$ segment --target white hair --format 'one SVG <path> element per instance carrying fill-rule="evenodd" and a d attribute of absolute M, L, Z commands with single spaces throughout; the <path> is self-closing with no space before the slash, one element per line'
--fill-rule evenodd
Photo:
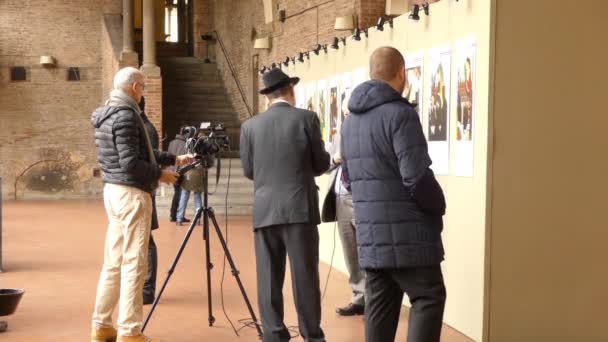
<path fill-rule="evenodd" d="M 143 73 L 139 70 L 133 67 L 125 67 L 117 72 L 115 76 L 113 81 L 114 89 L 124 89 L 128 87 L 137 82 L 143 82 L 145 77 Z"/>

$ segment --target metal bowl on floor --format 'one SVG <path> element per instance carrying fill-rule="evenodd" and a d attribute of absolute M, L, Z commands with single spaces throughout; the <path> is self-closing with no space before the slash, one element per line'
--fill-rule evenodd
<path fill-rule="evenodd" d="M 0 289 L 0 316 L 6 316 L 11 315 L 15 312 L 20 301 L 24 293 L 24 289 Z"/>

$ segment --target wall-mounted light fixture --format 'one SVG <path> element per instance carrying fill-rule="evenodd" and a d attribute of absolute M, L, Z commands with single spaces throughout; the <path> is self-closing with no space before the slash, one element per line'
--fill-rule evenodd
<path fill-rule="evenodd" d="M 420 14 L 419 16 L 420 9 L 420 5 L 416 4 L 412 6 L 412 10 L 409 16 L 409 19 L 413 21 L 419 21 L 420 19 Z M 430 12 L 430 6 L 428 2 L 422 4 L 422 7 L 426 16 L 429 16 Z"/>
<path fill-rule="evenodd" d="M 335 23 L 334 29 L 337 30 L 352 30 L 354 27 L 354 22 L 352 15 L 337 17 Z"/>
<path fill-rule="evenodd" d="M 39 64 L 43 66 L 44 67 L 55 67 L 56 65 L 56 63 L 54 57 L 50 56 L 41 56 L 40 59 Z"/>
<path fill-rule="evenodd" d="M 270 41 L 269 37 L 262 37 L 260 38 L 256 38 L 254 42 L 254 49 L 270 49 Z"/>
<path fill-rule="evenodd" d="M 298 61 L 302 63 L 304 63 L 304 56 L 306 56 L 308 60 L 309 58 L 310 60 L 310 56 L 309 52 L 300 52 L 299 54 Z"/>
<path fill-rule="evenodd" d="M 332 44 L 331 43 L 331 48 L 334 49 L 338 50 L 339 48 L 339 42 L 342 41 L 344 46 L 346 45 L 346 38 L 342 37 L 343 38 L 334 37 Z"/>
<path fill-rule="evenodd" d="M 393 27 L 393 19 L 391 18 L 386 19 L 385 17 L 380 17 L 376 25 L 376 29 L 379 31 L 384 31 L 384 26 L 387 21 L 392 29 Z"/>
<path fill-rule="evenodd" d="M 313 49 L 313 53 L 314 51 L 315 55 L 319 55 L 319 54 L 322 48 L 326 54 L 327 52 L 327 45 L 316 44 L 318 45 L 314 48 Z"/>
<path fill-rule="evenodd" d="M 358 27 L 357 27 L 353 36 L 353 40 L 358 41 L 362 40 L 361 39 L 361 33 L 364 33 L 366 38 L 370 37 L 369 36 L 368 33 L 368 29 L 361 29 Z"/>

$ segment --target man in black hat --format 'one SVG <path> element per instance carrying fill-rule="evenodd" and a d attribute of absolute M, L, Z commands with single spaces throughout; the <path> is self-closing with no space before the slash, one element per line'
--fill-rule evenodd
<path fill-rule="evenodd" d="M 330 156 L 325 150 L 318 117 L 316 113 L 294 107 L 295 101 L 294 87 L 300 78 L 291 78 L 279 69 L 273 69 L 262 76 L 265 88 L 259 92 L 267 97 L 270 103 L 269 109 L 244 122 L 241 129 L 240 152 L 245 176 L 253 180 L 255 190 L 253 219 L 257 272 L 258 302 L 264 333 L 264 342 L 281 342 L 290 340 L 290 335 L 283 321 L 284 315 L 282 289 L 285 275 L 286 255 L 289 255 L 294 297 L 299 320 L 300 333 L 305 341 L 314 342 L 326 341 L 320 325 L 321 319 L 319 276 L 319 238 L 317 226 L 320 222 L 317 187 L 314 178 L 324 173 L 330 166 Z"/>

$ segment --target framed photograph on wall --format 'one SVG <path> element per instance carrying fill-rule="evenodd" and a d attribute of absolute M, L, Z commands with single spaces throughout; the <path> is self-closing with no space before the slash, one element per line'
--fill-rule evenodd
<path fill-rule="evenodd" d="M 469 177 L 473 177 L 474 157 L 474 150 L 475 108 L 474 104 L 475 86 L 476 44 L 475 39 L 456 41 L 454 56 L 457 75 L 455 96 L 456 102 L 456 123 L 453 128 L 453 135 L 455 139 L 455 143 L 453 151 L 452 170 L 452 174 L 456 176 Z"/>
<path fill-rule="evenodd" d="M 416 110 L 420 118 L 421 122 L 423 122 L 423 113 L 422 109 L 423 105 L 423 86 L 424 64 L 424 52 L 419 52 L 405 55 L 406 71 L 406 87 L 403 95 L 411 104 L 416 105 Z"/>
<path fill-rule="evenodd" d="M 426 129 L 430 155 L 433 163 L 431 167 L 436 174 L 441 175 L 449 175 L 449 125 L 450 101 L 451 51 L 449 46 L 445 46 L 438 48 L 429 50 L 428 55 L 427 74 L 425 79 L 424 104 L 425 117 L 427 122 Z"/>
<path fill-rule="evenodd" d="M 317 82 L 317 106 L 316 111 L 319 117 L 320 125 L 321 129 L 322 137 L 325 142 L 329 141 L 329 127 L 328 120 L 327 116 L 329 103 L 328 102 L 328 81 L 324 79 Z"/>
<path fill-rule="evenodd" d="M 339 132 L 339 122 L 340 118 L 339 111 L 339 86 L 340 82 L 338 77 L 334 77 L 328 81 L 328 130 L 329 138 L 328 143 L 333 144 L 337 135 Z"/>

